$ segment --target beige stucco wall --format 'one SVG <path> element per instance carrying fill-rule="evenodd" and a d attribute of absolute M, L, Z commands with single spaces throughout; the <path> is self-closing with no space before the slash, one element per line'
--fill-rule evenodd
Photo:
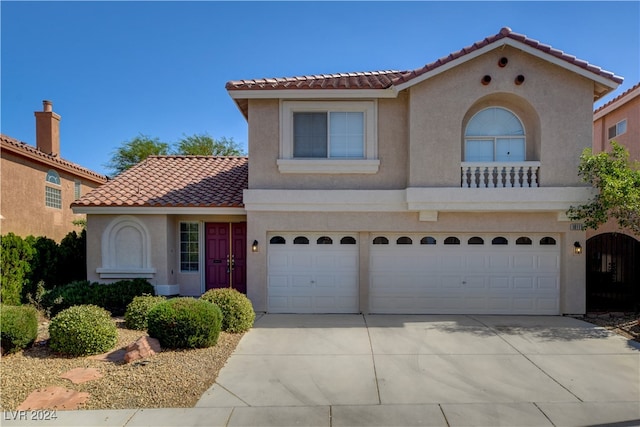
<path fill-rule="evenodd" d="M 75 199 L 75 181 L 80 180 L 82 196 L 99 184 L 78 177 L 61 170 L 39 163 L 30 161 L 15 155 L 5 150 L 1 150 L 0 173 L 1 177 L 0 192 L 0 214 L 4 217 L 0 221 L 0 234 L 6 234 L 11 232 L 22 237 L 30 235 L 37 236 L 45 236 L 59 242 L 71 231 L 81 232 L 81 228 L 73 225 L 72 221 L 85 218 L 84 214 L 74 214 L 69 206 Z M 61 180 L 62 202 L 62 208 L 58 209 L 45 206 L 45 181 L 47 173 L 51 168 L 59 174 Z"/>
<path fill-rule="evenodd" d="M 468 232 L 523 233 L 539 233 L 560 234 L 561 256 L 561 313 L 583 313 L 585 309 L 585 256 L 573 254 L 573 245 L 576 240 L 585 248 L 585 233 L 580 231 L 570 231 L 570 223 L 557 220 L 557 215 L 553 213 L 529 213 L 521 214 L 499 213 L 441 213 L 437 222 L 422 222 L 418 220 L 418 213 L 390 213 L 305 212 L 299 212 L 287 214 L 272 212 L 248 212 L 248 240 L 257 240 L 264 243 L 259 253 L 248 253 L 248 295 L 257 311 L 267 311 L 267 279 L 268 233 L 293 231 L 312 232 L 332 232 L 341 231 L 360 234 L 360 267 L 359 271 L 360 289 L 360 308 L 364 313 L 368 310 L 369 282 L 368 268 L 370 233 L 381 232 L 429 232 L 464 233 Z"/>

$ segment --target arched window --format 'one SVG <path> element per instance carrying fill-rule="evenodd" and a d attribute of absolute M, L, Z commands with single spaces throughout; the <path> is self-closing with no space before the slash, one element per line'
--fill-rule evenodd
<path fill-rule="evenodd" d="M 430 236 L 426 236 L 428 237 L 423 237 L 420 242 L 421 245 L 435 245 L 436 243 L 436 239 Z"/>
<path fill-rule="evenodd" d="M 546 236 L 548 237 L 543 237 L 540 241 L 540 245 L 556 245 L 556 241 L 554 238 L 550 237 Z"/>
<path fill-rule="evenodd" d="M 468 123 L 465 132 L 465 162 L 513 162 L 526 160 L 525 139 L 525 132 L 523 124 L 517 116 L 510 111 L 499 107 L 491 107 L 480 111 L 473 116 Z"/>
<path fill-rule="evenodd" d="M 504 237 L 495 237 L 492 241 L 492 245 L 508 245 L 508 240 Z"/>
<path fill-rule="evenodd" d="M 444 244 L 447 245 L 458 245 L 460 244 L 460 240 L 456 237 L 448 237 L 444 240 Z"/>
<path fill-rule="evenodd" d="M 482 245 L 484 244 L 484 240 L 482 238 L 475 236 L 477 237 L 473 237 L 468 240 L 468 245 Z"/>
<path fill-rule="evenodd" d="M 373 239 L 373 244 L 376 245 L 387 245 L 389 244 L 389 240 L 386 237 L 380 236 L 377 237 Z"/>
<path fill-rule="evenodd" d="M 309 239 L 303 236 L 299 236 L 295 238 L 293 243 L 295 244 L 299 244 L 308 245 L 309 243 Z"/>
<path fill-rule="evenodd" d="M 530 238 L 526 237 L 522 236 L 524 237 L 519 237 L 516 241 L 516 245 L 532 245 L 532 241 Z"/>
<path fill-rule="evenodd" d="M 333 240 L 329 237 L 327 236 L 323 236 L 317 239 L 317 245 L 326 244 L 330 245 L 333 244 Z"/>
<path fill-rule="evenodd" d="M 406 236 L 404 236 L 397 239 L 396 244 L 401 245 L 411 245 L 412 243 L 412 239 Z"/>
<path fill-rule="evenodd" d="M 60 177 L 58 173 L 52 169 L 47 172 L 45 183 L 45 206 L 58 209 L 62 209 L 61 182 Z"/>
<path fill-rule="evenodd" d="M 284 237 L 280 236 L 275 236 L 270 239 L 270 244 L 286 244 L 286 241 Z"/>
<path fill-rule="evenodd" d="M 350 236 L 345 236 L 340 240 L 340 244 L 356 244 L 356 239 Z"/>

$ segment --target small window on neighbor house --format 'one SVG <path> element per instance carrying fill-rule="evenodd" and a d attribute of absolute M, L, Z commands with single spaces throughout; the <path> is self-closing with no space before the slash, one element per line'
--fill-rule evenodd
<path fill-rule="evenodd" d="M 456 237 L 448 237 L 444 240 L 444 244 L 447 245 L 458 245 L 460 244 L 460 240 Z"/>
<path fill-rule="evenodd" d="M 508 245 L 508 240 L 504 237 L 497 237 L 493 239 L 492 240 L 492 245 Z"/>
<path fill-rule="evenodd" d="M 181 272 L 195 272 L 199 271 L 199 223 L 195 222 L 180 222 L 180 268 Z"/>
<path fill-rule="evenodd" d="M 608 138 L 611 139 L 625 133 L 627 129 L 627 123 L 626 119 L 617 123 L 616 125 L 609 127 L 608 132 Z"/>
<path fill-rule="evenodd" d="M 356 243 L 356 239 L 347 235 L 340 240 L 340 244 L 347 244 L 351 245 L 351 244 L 355 245 Z"/>
<path fill-rule="evenodd" d="M 389 244 L 389 240 L 385 237 L 381 236 L 379 236 L 373 239 L 373 244 L 376 245 L 387 245 Z"/>
<path fill-rule="evenodd" d="M 45 206 L 58 209 L 62 209 L 61 181 L 59 174 L 53 170 L 49 170 L 46 176 L 45 187 Z"/>
<path fill-rule="evenodd" d="M 476 236 L 471 238 L 468 241 L 468 245 L 482 245 L 484 244 L 484 240 L 481 238 Z"/>
<path fill-rule="evenodd" d="M 411 238 L 407 237 L 408 236 L 404 236 L 397 239 L 396 244 L 401 245 L 410 245 L 413 243 Z"/>
<path fill-rule="evenodd" d="M 270 244 L 286 244 L 286 239 L 281 236 L 275 236 L 270 239 Z"/>
<path fill-rule="evenodd" d="M 74 183 L 74 198 L 77 200 L 81 198 L 81 182 L 77 180 Z"/>
<path fill-rule="evenodd" d="M 540 241 L 540 245 L 556 245 L 556 241 L 554 238 L 550 237 L 546 236 L 548 237 L 543 237 Z"/>
<path fill-rule="evenodd" d="M 309 243 L 309 239 L 303 236 L 299 236 L 295 238 L 293 243 L 295 244 L 299 244 L 308 245 Z"/>
<path fill-rule="evenodd" d="M 526 237 L 522 236 L 524 237 L 519 237 L 516 241 L 516 245 L 532 245 L 532 241 L 530 238 Z"/>
<path fill-rule="evenodd" d="M 423 237 L 420 242 L 421 245 L 435 245 L 436 243 L 436 239 L 430 236 L 426 236 L 428 237 Z"/>
<path fill-rule="evenodd" d="M 333 240 L 329 237 L 327 236 L 323 236 L 317 239 L 317 245 L 326 244 L 330 245 L 333 244 Z"/>

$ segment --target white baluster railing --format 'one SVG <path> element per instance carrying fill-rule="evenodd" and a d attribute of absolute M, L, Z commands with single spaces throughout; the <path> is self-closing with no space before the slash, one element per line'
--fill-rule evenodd
<path fill-rule="evenodd" d="M 461 162 L 461 186 L 464 188 L 490 188 L 525 187 L 539 187 L 539 181 L 538 177 L 540 166 L 540 161 L 533 161 L 529 162 Z"/>

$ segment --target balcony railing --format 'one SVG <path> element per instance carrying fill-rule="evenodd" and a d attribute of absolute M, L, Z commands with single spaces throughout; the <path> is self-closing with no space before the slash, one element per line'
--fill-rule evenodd
<path fill-rule="evenodd" d="M 540 161 L 530 161 L 528 162 L 461 162 L 461 187 L 466 188 L 501 188 L 524 187 L 539 187 L 539 177 Z"/>

